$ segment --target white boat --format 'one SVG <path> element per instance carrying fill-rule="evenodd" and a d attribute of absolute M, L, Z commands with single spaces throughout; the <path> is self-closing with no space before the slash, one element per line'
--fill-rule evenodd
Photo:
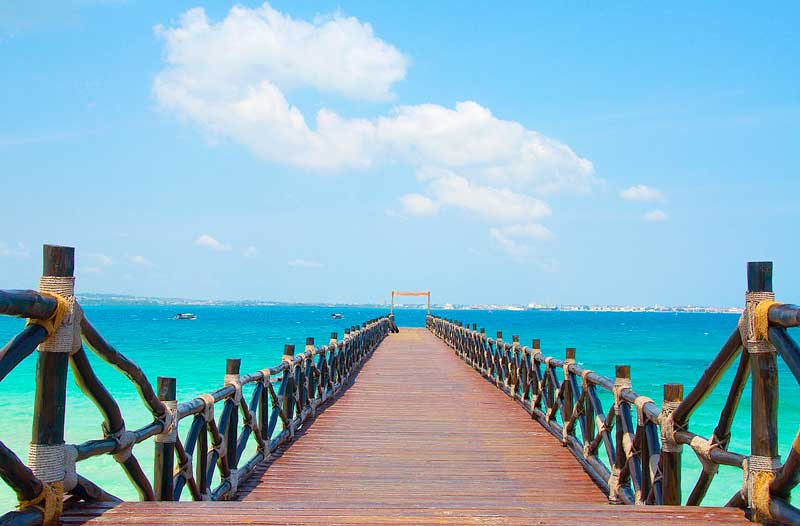
<path fill-rule="evenodd" d="M 197 318 L 195 314 L 189 313 L 178 313 L 172 318 L 175 320 L 196 320 Z"/>
<path fill-rule="evenodd" d="M 332 319 L 343 319 L 344 317 L 344 315 L 340 313 L 333 313 L 331 316 Z"/>

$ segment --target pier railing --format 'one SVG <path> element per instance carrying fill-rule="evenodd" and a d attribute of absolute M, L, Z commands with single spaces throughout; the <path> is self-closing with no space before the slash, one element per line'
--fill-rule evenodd
<path fill-rule="evenodd" d="M 748 263 L 748 291 L 745 298 L 745 311 L 726 342 L 686 398 L 681 384 L 666 384 L 661 405 L 633 390 L 630 366 L 617 365 L 615 379 L 605 377 L 576 363 L 576 349 L 568 348 L 563 359 L 543 355 L 539 340 L 533 340 L 531 346 L 523 346 L 516 335 L 508 343 L 499 331 L 494 339 L 476 326 L 428 314 L 426 326 L 447 344 L 466 362 L 519 403 L 552 434 L 562 441 L 614 503 L 648 505 L 680 505 L 684 500 L 681 493 L 682 451 L 688 445 L 703 468 L 685 504 L 700 506 L 721 464 L 742 469 L 742 486 L 733 493 L 726 505 L 742 508 L 754 522 L 800 524 L 800 510 L 790 503 L 790 492 L 800 481 L 800 430 L 782 463 L 777 445 L 778 357 L 782 359 L 800 383 L 800 347 L 785 330 L 800 325 L 800 307 L 775 303 L 772 288 L 772 263 Z M 738 358 L 735 375 L 711 437 L 705 437 L 690 431 L 689 420 Z M 731 426 L 747 380 L 752 379 L 750 453 L 730 451 Z M 612 396 L 612 406 L 604 408 L 598 391 L 605 391 Z"/>
<path fill-rule="evenodd" d="M 179 500 L 186 490 L 193 500 L 223 500 L 235 498 L 239 484 L 253 473 L 258 464 L 284 443 L 292 440 L 299 427 L 343 387 L 395 325 L 389 315 L 346 329 L 341 340 L 335 332 L 326 344 L 315 346 L 314 338 L 307 338 L 303 352 L 295 354 L 295 345 L 287 344 L 280 364 L 248 374 L 240 374 L 240 359 L 228 359 L 222 388 L 181 403 L 176 402 L 176 378 L 159 377 L 155 389 L 142 369 L 106 341 L 83 313 L 74 296 L 74 250 L 69 247 L 44 246 L 44 270 L 39 290 L 0 290 L 0 314 L 28 318 L 28 325 L 0 350 L 0 381 L 38 348 L 32 439 L 26 463 L 0 441 L 0 476 L 20 500 L 20 509 L 0 517 L 0 524 L 56 524 L 65 502 L 119 500 L 78 472 L 78 462 L 99 455 L 113 455 L 143 500 Z M 65 444 L 64 437 L 67 372 L 70 368 L 83 393 L 95 404 L 103 418 L 101 438 L 78 444 Z M 154 420 L 136 430 L 128 430 L 119 405 L 94 372 L 88 359 L 87 349 L 131 380 Z M 145 469 L 136 458 L 135 447 L 152 436 L 155 443 L 155 462 L 152 470 Z M 243 462 L 241 458 L 251 443 L 255 442 L 255 455 Z M 180 422 L 189 421 L 188 428 L 182 435 Z M 252 387 L 252 393 L 245 397 L 243 389 Z"/>

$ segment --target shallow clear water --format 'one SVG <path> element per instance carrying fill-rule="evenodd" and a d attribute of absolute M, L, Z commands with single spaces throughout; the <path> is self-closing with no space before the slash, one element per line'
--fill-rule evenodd
<path fill-rule="evenodd" d="M 199 316 L 195 321 L 175 321 L 170 318 L 182 308 L 155 306 L 88 306 L 85 313 L 109 342 L 140 365 L 153 383 L 158 375 L 177 377 L 178 399 L 182 401 L 221 386 L 226 358 L 241 358 L 243 374 L 279 363 L 284 343 L 294 343 L 301 349 L 307 336 L 314 336 L 318 342 L 327 342 L 331 332 L 342 334 L 344 328 L 385 313 L 385 309 L 372 308 L 199 306 L 185 307 Z M 578 362 L 602 374 L 612 377 L 615 364 L 631 364 L 634 389 L 660 403 L 663 383 L 675 382 L 684 383 L 688 392 L 737 323 L 737 316 L 714 314 L 610 313 L 509 311 L 446 311 L 438 314 L 485 327 L 490 335 L 502 329 L 506 338 L 518 333 L 523 344 L 540 337 L 544 353 L 562 358 L 566 347 L 577 347 Z M 0 408 L 5 417 L 0 439 L 24 460 L 30 438 L 34 388 L 35 353 L 0 383 Z M 94 406 L 69 378 L 65 439 L 72 444 L 102 437 L 101 418 Z M 96 358 L 90 357 L 97 373 L 119 402 L 129 430 L 148 424 L 150 417 L 134 388 L 126 378 Z M 116 463 L 108 455 L 79 463 L 79 472 L 114 494 L 127 499 L 137 499 L 136 493 Z M 798 385 L 786 368 L 780 365 L 780 449 L 784 456 L 797 429 L 800 401 Z M 708 437 L 719 415 L 732 377 L 732 370 L 693 417 L 689 428 Z M 723 504 L 741 486 L 741 471 L 722 467 L 705 502 L 711 504 Z M 744 453 L 749 451 L 749 386 L 734 424 L 731 449 Z M 689 449 L 685 448 L 684 496 L 689 494 L 700 468 Z M 395 315 L 399 326 L 424 326 L 424 310 L 398 310 Z M 23 320 L 0 318 L 0 340 L 6 341 L 23 328 Z M 146 469 L 152 469 L 152 442 L 137 445 L 134 453 Z M 0 510 L 12 508 L 16 500 L 12 492 L 0 483 Z M 345 320 L 332 320 L 332 312 L 343 312 Z"/>

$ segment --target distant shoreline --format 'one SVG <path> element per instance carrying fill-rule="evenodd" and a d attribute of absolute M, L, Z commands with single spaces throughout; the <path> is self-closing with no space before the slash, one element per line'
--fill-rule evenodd
<path fill-rule="evenodd" d="M 90 306 L 136 305 L 141 306 L 246 306 L 291 307 L 356 308 L 389 308 L 388 304 L 366 303 L 285 302 L 262 300 L 203 300 L 180 298 L 170 298 L 109 294 L 77 294 L 78 300 L 85 305 Z M 471 305 L 449 304 L 432 304 L 430 309 L 440 311 L 469 311 L 473 310 L 496 311 L 582 312 L 655 313 L 686 313 L 741 314 L 742 309 L 737 307 L 692 306 L 644 306 L 628 305 L 624 306 L 614 305 L 546 305 L 530 304 L 526 306 L 520 305 L 475 304 Z M 395 304 L 395 309 L 410 310 L 425 310 L 425 305 L 418 304 L 411 305 Z"/>

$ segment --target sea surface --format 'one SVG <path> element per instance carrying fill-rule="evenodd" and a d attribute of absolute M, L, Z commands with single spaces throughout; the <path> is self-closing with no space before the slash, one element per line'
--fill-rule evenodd
<path fill-rule="evenodd" d="M 319 344 L 328 341 L 331 332 L 343 333 L 344 328 L 385 313 L 386 309 L 300 306 L 168 306 L 84 306 L 85 314 L 113 346 L 140 365 L 153 384 L 158 376 L 176 377 L 179 402 L 219 387 L 222 383 L 226 358 L 242 358 L 242 374 L 280 363 L 284 343 L 294 343 L 302 350 L 306 336 L 314 336 Z M 440 311 L 435 313 L 484 327 L 491 336 L 501 329 L 508 341 L 513 334 L 519 335 L 523 344 L 530 345 L 531 338 L 540 338 L 545 354 L 563 358 L 565 347 L 576 347 L 578 363 L 613 378 L 615 364 L 631 365 L 634 390 L 661 403 L 663 383 L 684 383 L 688 392 L 737 324 L 737 315 L 715 314 L 546 312 L 534 311 L 468 311 Z M 36 352 L 0 383 L 0 409 L 3 419 L 0 440 L 25 460 L 30 439 Z M 76 443 L 102 437 L 102 419 L 94 405 L 80 391 L 70 376 L 67 400 L 66 441 Z M 128 429 L 135 429 L 150 422 L 149 414 L 128 379 L 89 353 L 94 369 L 119 403 Z M 784 459 L 800 421 L 800 389 L 788 369 L 780 363 L 780 450 Z M 115 461 L 106 455 L 79 463 L 77 471 L 110 492 L 124 499 L 138 499 L 135 491 Z M 689 429 L 705 436 L 711 436 L 733 375 L 734 365 L 718 387 L 692 417 Z M 742 484 L 741 470 L 721 467 L 704 503 L 712 505 L 723 505 Z M 748 385 L 733 427 L 731 450 L 748 454 L 750 394 Z M 700 468 L 688 446 L 683 454 L 686 469 L 683 474 L 684 498 L 688 496 Z M 399 326 L 424 326 L 425 312 L 417 309 L 398 309 L 395 316 Z M 4 343 L 23 328 L 24 320 L 0 317 L 0 338 Z M 134 451 L 145 470 L 153 470 L 153 445 L 148 441 L 137 446 Z M 13 492 L 0 482 L 0 511 L 10 509 L 17 503 Z M 174 313 L 188 310 L 197 314 L 197 321 L 172 321 Z M 333 311 L 345 314 L 342 320 L 330 319 Z M 604 408 L 609 408 L 609 398 L 604 396 Z"/>

